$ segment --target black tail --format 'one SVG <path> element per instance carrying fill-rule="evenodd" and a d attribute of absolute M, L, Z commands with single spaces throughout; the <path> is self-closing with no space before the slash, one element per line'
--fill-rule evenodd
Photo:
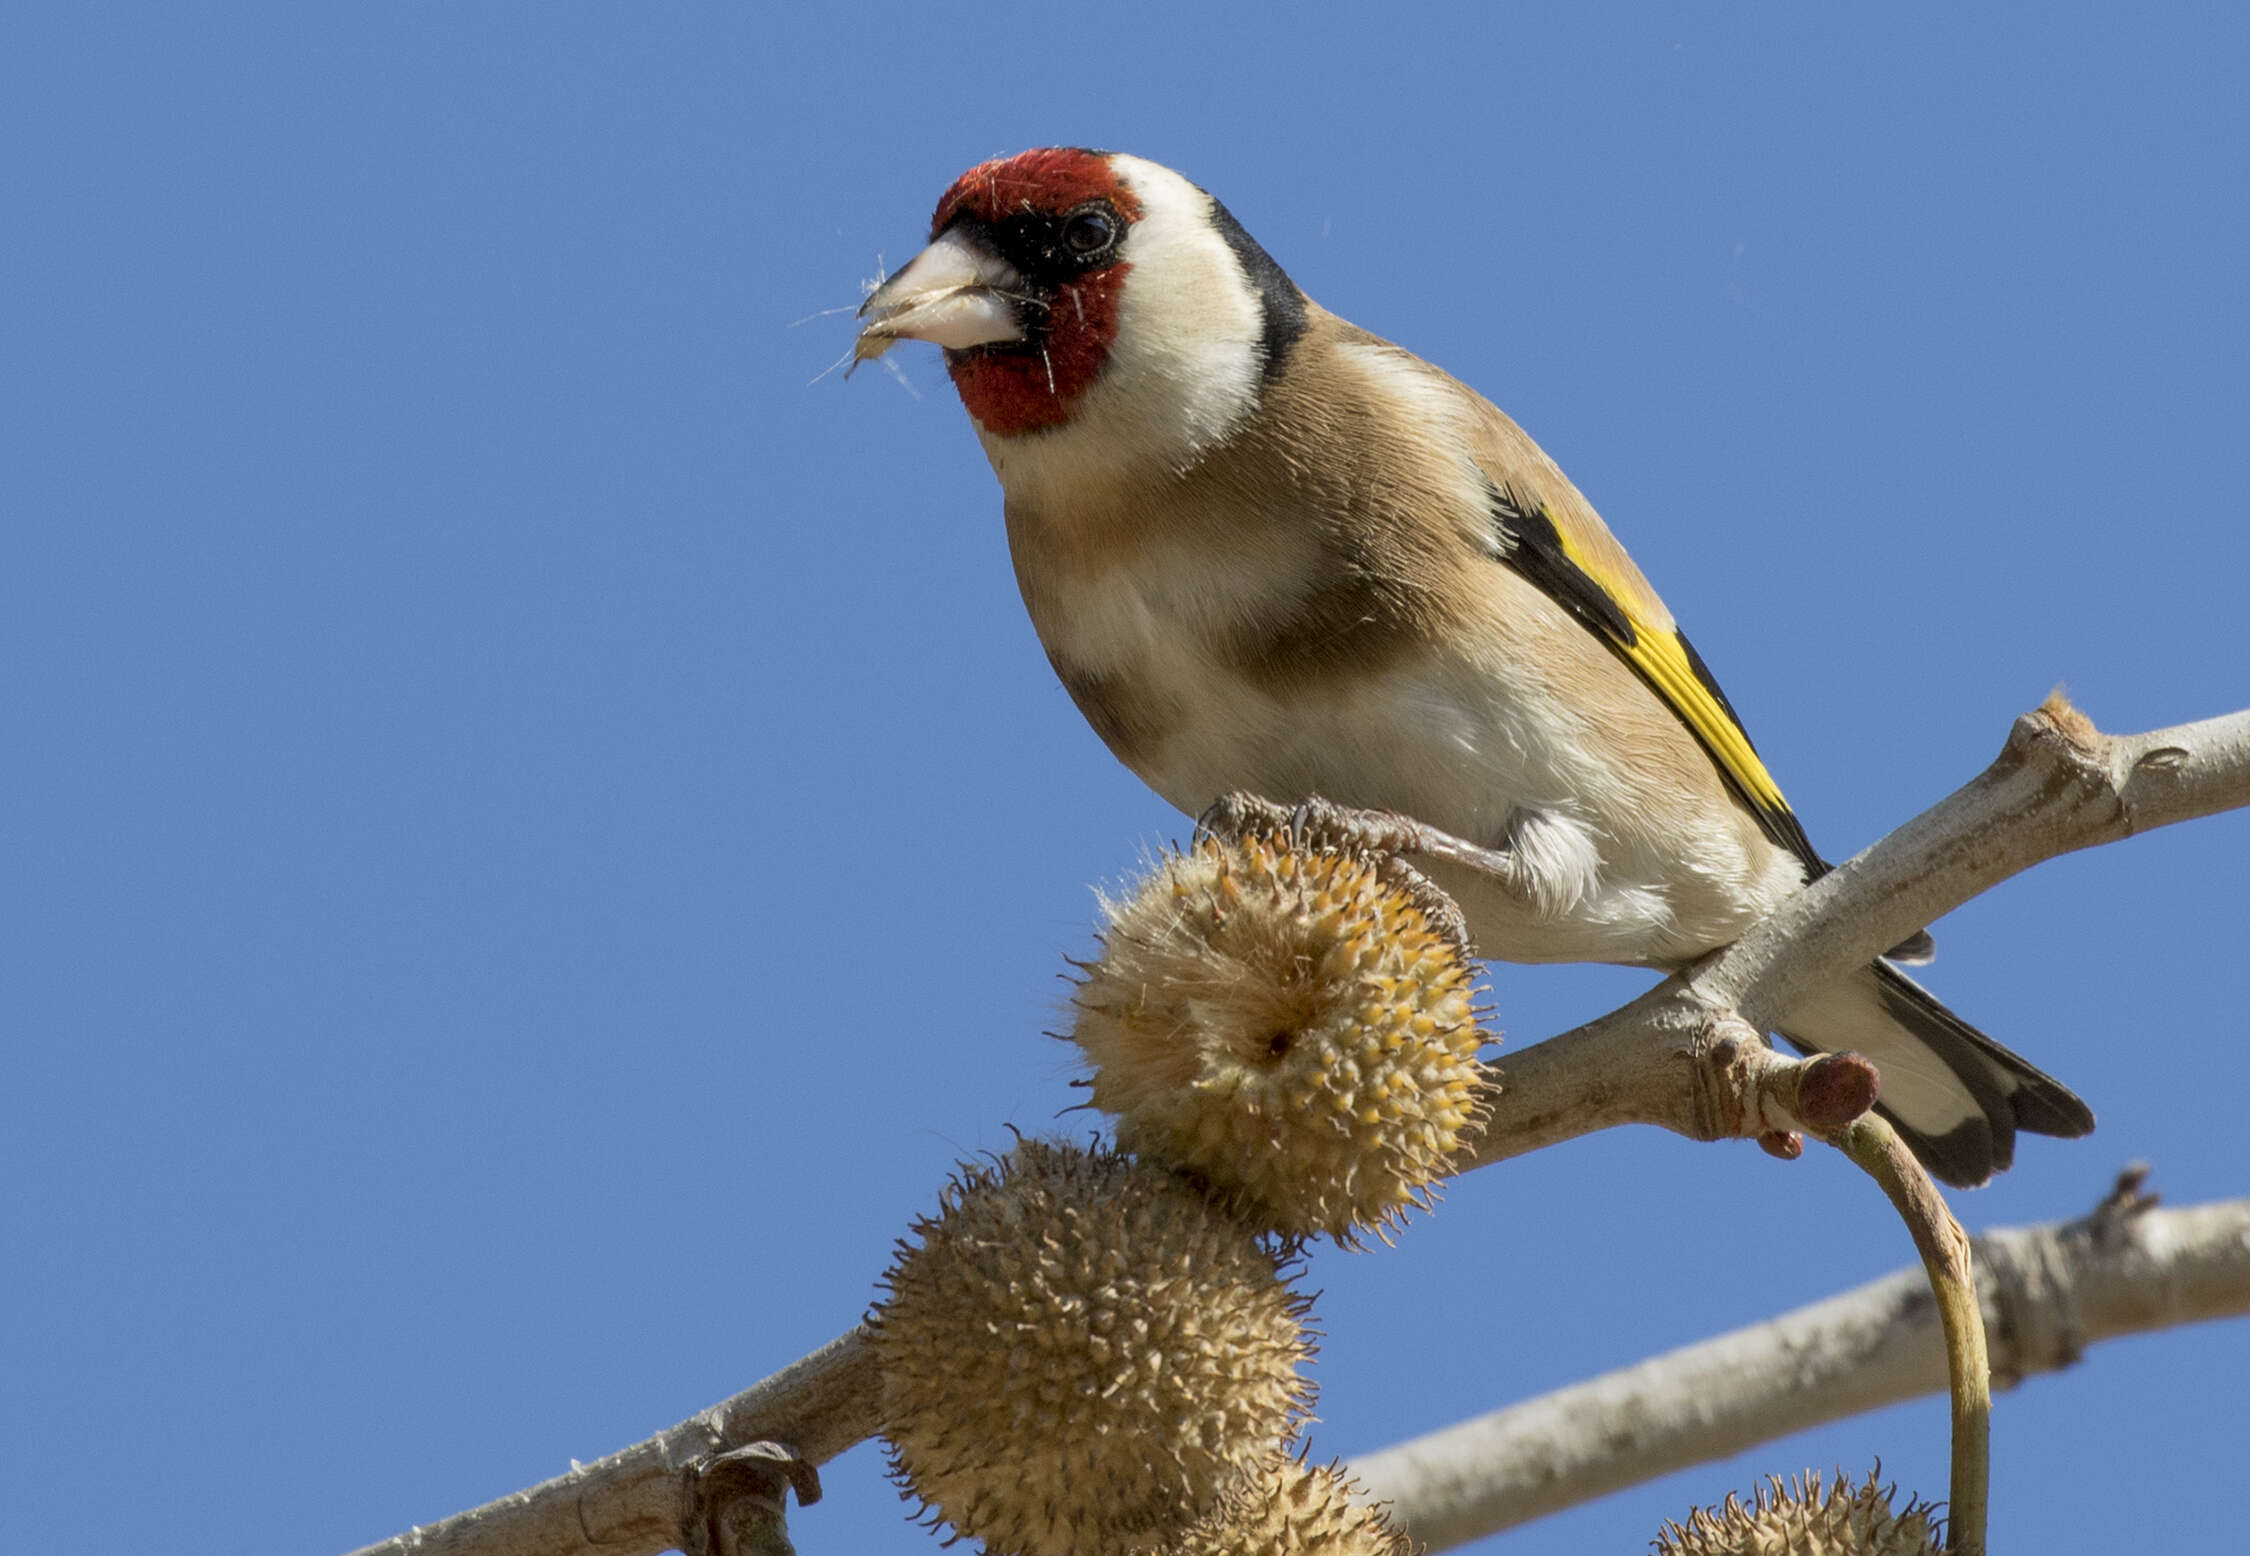
<path fill-rule="evenodd" d="M 2068 1138 L 2083 1136 L 2095 1127 L 2091 1109 L 2067 1088 L 1962 1020 L 1890 963 L 1878 960 L 1842 982 L 1816 991 L 1793 1007 L 1781 1035 L 1802 1052 L 1855 1050 L 1877 1064 L 1881 1077 L 1879 1107 L 1933 1175 L 1955 1186 L 1975 1187 L 2012 1163 L 2016 1131 Z"/>

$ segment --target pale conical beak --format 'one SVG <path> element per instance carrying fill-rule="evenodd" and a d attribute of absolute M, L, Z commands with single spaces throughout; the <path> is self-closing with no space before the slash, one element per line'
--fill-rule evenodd
<path fill-rule="evenodd" d="M 985 248 L 955 229 L 938 238 L 869 296 L 858 312 L 865 321 L 854 347 L 854 361 L 876 358 L 900 339 L 923 340 L 954 350 L 1017 341 L 1025 337 L 1014 306 L 1004 294 L 1021 286 L 1017 272 Z"/>

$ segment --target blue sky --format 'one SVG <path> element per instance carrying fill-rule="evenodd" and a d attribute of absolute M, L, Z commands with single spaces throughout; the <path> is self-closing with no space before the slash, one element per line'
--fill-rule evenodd
<path fill-rule="evenodd" d="M 1049 673 L 1014 594 L 991 477 L 931 351 L 841 381 L 859 282 L 911 253 L 936 196 L 970 162 L 1043 142 L 1110 144 L 1174 164 L 1219 194 L 1315 297 L 1490 393 L 1562 460 L 1668 595 L 1825 851 L 1847 855 L 1980 770 L 2017 713 L 2063 682 L 2105 728 L 2135 730 L 2250 705 L 2242 634 L 2250 410 L 2250 25 L 2238 8 L 1653 6 L 938 8 L 869 3 L 843 11 L 731 5 L 15 6 L 0 23 L 0 728 L 0 1023 L 11 1106 L 0 1144 L 0 1471 L 16 1548 L 54 1551 L 123 1529 L 181 1550 L 339 1551 L 511 1490 L 666 1426 L 832 1337 L 862 1312 L 890 1246 L 957 1158 L 1072 1119 L 1058 975 L 1090 942 L 1092 894 L 1185 825 L 1103 753 Z M 1320 1254 L 1320 1454 L 1358 1452 L 1807 1301 L 1906 1263 L 1911 1250 L 1874 1192 L 1821 1152 L 1799 1162 L 1619 1132 L 1476 1174 L 1388 1251 Z M 2102 1125 L 2085 1143 L 2027 1142 L 2013 1174 L 1957 1203 L 1971 1227 L 2078 1215 L 2133 1157 L 2177 1203 L 2248 1193 L 2239 981 L 2250 823 L 2238 814 L 2043 866 L 1941 924 L 1935 989 L 2088 1096 Z M 2250 1325 L 2124 1341 L 2002 1399 L 1996 1424 L 1995 1544 L 2017 1549 L 2218 1548 L 2239 1534 L 2211 1491 L 2238 1476 Z M 1757 1450 L 1492 1541 L 1494 1552 L 1637 1551 L 1660 1523 L 1769 1471 L 1873 1463 L 1925 1495 L 1944 1494 L 1944 1412 L 1926 1401 Z M 863 1447 L 796 1526 L 806 1551 L 927 1551 Z M 1498 969 L 1491 1000 L 1518 1045 L 1609 1007 L 1645 981 L 1625 971 Z"/>

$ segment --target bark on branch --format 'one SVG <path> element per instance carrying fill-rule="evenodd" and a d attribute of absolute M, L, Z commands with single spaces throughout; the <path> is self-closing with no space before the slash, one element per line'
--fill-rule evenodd
<path fill-rule="evenodd" d="M 1740 940 L 1616 1012 L 1503 1059 L 1476 1165 L 1480 1166 L 1623 1123 L 1656 1124 L 1697 1140 L 1756 1137 L 1787 1127 L 1802 1062 L 1774 1053 L 1760 1039 L 1799 993 L 1844 974 L 2008 877 L 2047 859 L 2187 819 L 2250 805 L 2250 711 L 2135 736 L 2105 736 L 2058 696 L 2017 720 L 1999 757 L 1985 773 L 1784 903 Z"/>
<path fill-rule="evenodd" d="M 641 1556 L 688 1547 L 702 1521 L 698 1503 L 704 1465 L 730 1451 L 758 1442 L 784 1443 L 806 1465 L 825 1463 L 874 1433 L 878 1423 L 878 1382 L 872 1352 L 863 1331 L 855 1329 L 776 1374 L 640 1444 L 513 1495 L 364 1548 L 354 1556 Z"/>
<path fill-rule="evenodd" d="M 1730 1455 L 1773 1438 L 1947 1388 L 1947 1369 L 1939 1317 L 1924 1270 L 1917 1264 L 1825 1301 L 1357 1459 L 1351 1467 L 1371 1496 L 1391 1502 L 1391 1518 L 1436 1552 L 1677 1470 Z M 2250 1313 L 2250 1197 L 2179 1210 L 2152 1210 L 2131 1175 L 2101 1208 L 2080 1221 L 1992 1231 L 1972 1241 L 1996 1387 L 2073 1365 L 2093 1341 Z"/>

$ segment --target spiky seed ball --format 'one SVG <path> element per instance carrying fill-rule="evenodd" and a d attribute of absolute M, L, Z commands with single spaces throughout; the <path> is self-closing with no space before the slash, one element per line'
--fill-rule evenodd
<path fill-rule="evenodd" d="M 1098 1556 L 1155 1549 L 1210 1511 L 1229 1487 L 1294 1434 L 1310 1406 L 1311 1388 L 1297 1370 L 1312 1352 L 1302 1319 L 1308 1303 L 1287 1288 L 1272 1251 L 1186 1180 L 1154 1164 L 1060 1142 L 1024 1141 L 994 1166 L 966 1165 L 942 1195 L 938 1215 L 918 1221 L 885 1276 L 886 1294 L 870 1317 L 881 1374 L 884 1429 L 901 1493 L 998 1556 Z"/>
<path fill-rule="evenodd" d="M 1858 1486 L 1839 1470 L 1834 1488 L 1824 1490 L 1821 1475 L 1811 1470 L 1790 1483 L 1775 1477 L 1754 1490 L 1754 1506 L 1746 1507 L 1731 1492 L 1722 1506 L 1693 1511 L 1686 1526 L 1668 1522 L 1655 1542 L 1656 1556 L 1937 1556 L 1943 1549 L 1943 1519 L 1935 1517 L 1932 1505 L 1910 1498 L 1904 1510 L 1892 1510 L 1893 1487 L 1879 1485 L 1879 1469 Z"/>
<path fill-rule="evenodd" d="M 1409 1556 L 1415 1546 L 1385 1520 L 1380 1509 L 1354 1501 L 1355 1486 L 1336 1465 L 1309 1466 L 1297 1457 L 1277 1453 L 1255 1476 L 1226 1497 L 1218 1510 L 1167 1551 L 1166 1556 L 1363 1556 Z"/>
<path fill-rule="evenodd" d="M 1445 1176 L 1483 1118 L 1473 966 L 1465 946 L 1433 925 L 1422 903 L 1435 888 L 1383 861 L 1346 853 L 1294 850 L 1280 837 L 1204 840 L 1188 853 L 1167 855 L 1128 899 L 1106 902 L 1100 954 L 1075 992 L 1072 1037 L 1092 1064 L 1091 1102 L 1116 1117 L 1119 1146 L 1199 1174 L 1244 1214 L 1291 1238 L 1324 1232 L 1347 1244 L 1369 1229 L 1381 1235 Z"/>

